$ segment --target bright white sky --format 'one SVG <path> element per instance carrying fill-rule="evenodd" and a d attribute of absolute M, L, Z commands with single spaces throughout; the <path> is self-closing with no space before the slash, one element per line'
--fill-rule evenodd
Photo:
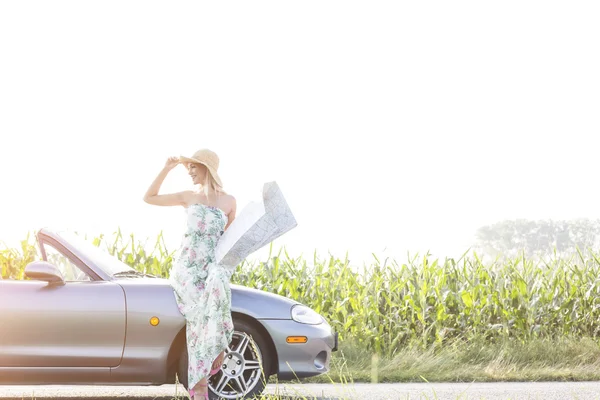
<path fill-rule="evenodd" d="M 139 1 L 0 1 L 0 239 L 10 243 L 43 226 L 65 227 L 82 232 L 110 234 L 118 228 L 150 238 L 163 229 L 173 250 L 178 244 L 184 219 L 181 208 L 160 208 L 144 204 L 141 198 L 169 155 L 191 154 L 206 146 L 221 156 L 221 175 L 228 191 L 238 198 L 239 208 L 259 196 L 264 182 L 277 180 L 300 225 L 274 243 L 294 255 L 331 254 L 369 261 L 371 252 L 405 261 L 407 251 L 443 256 L 460 254 L 468 248 L 478 227 L 507 218 L 545 218 L 600 217 L 596 185 L 598 150 L 595 139 L 600 127 L 600 2 L 511 1 L 493 2 L 471 1 L 329 1 L 175 2 Z M 164 192 L 190 188 L 190 180 L 181 166 L 165 181 Z"/>

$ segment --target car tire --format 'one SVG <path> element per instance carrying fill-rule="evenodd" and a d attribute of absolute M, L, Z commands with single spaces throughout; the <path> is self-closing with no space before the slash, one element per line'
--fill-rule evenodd
<path fill-rule="evenodd" d="M 188 362 L 187 339 L 185 333 L 183 336 L 183 341 L 181 353 L 177 363 L 177 378 L 176 382 L 182 385 L 188 391 L 188 377 L 187 370 Z"/>
<path fill-rule="evenodd" d="M 271 374 L 273 356 L 268 342 L 254 324 L 244 319 L 233 318 L 234 328 L 233 339 L 226 351 L 224 365 L 238 365 L 235 369 L 248 367 L 253 369 L 241 371 L 243 383 L 249 386 L 243 397 L 241 395 L 242 389 L 234 376 L 237 371 L 232 369 L 226 373 L 221 370 L 209 379 L 209 395 L 211 400 L 230 399 L 249 399 L 259 395 L 264 391 L 268 378 Z M 178 367 L 178 381 L 188 390 L 188 380 L 187 375 L 188 357 L 187 346 L 184 344 Z M 242 352 L 237 351 L 241 341 L 242 346 L 247 342 Z M 252 368 L 257 365 L 256 369 Z"/>

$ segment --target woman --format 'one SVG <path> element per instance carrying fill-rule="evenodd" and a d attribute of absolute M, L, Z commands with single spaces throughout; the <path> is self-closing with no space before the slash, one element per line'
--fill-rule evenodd
<path fill-rule="evenodd" d="M 190 394 L 195 400 L 202 398 L 208 399 L 207 378 L 220 370 L 224 357 L 224 351 L 232 339 L 233 325 L 231 314 L 231 295 L 229 283 L 232 271 L 217 264 L 215 260 L 215 248 L 220 237 L 234 220 L 236 211 L 236 201 L 234 197 L 224 192 L 222 182 L 218 174 L 219 158 L 213 151 L 206 149 L 198 150 L 192 157 L 169 158 L 163 168 L 145 194 L 144 201 L 157 206 L 181 206 L 185 209 L 187 220 L 186 227 L 180 248 L 169 277 L 179 309 L 186 320 L 186 329 L 188 357 L 188 386 Z M 159 194 L 160 187 L 168 172 L 181 163 L 186 166 L 194 185 L 199 185 L 200 191 L 184 191 L 168 194 Z"/>

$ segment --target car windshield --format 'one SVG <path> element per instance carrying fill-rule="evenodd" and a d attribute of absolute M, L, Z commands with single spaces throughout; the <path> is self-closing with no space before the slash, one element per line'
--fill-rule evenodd
<path fill-rule="evenodd" d="M 100 248 L 82 238 L 82 237 L 70 232 L 62 231 L 58 234 L 79 250 L 96 266 L 102 269 L 106 273 L 112 276 L 125 271 L 131 272 L 135 272 L 135 270 L 111 254 L 106 250 Z"/>

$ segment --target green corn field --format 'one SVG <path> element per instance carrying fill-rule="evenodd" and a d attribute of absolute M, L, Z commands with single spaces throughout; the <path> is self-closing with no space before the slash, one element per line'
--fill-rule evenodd
<path fill-rule="evenodd" d="M 492 343 L 507 339 L 523 342 L 534 339 L 596 338 L 600 327 L 600 259 L 593 252 L 581 253 L 574 258 L 536 261 L 520 258 L 499 262 L 484 262 L 474 253 L 458 259 L 432 259 L 427 255 L 414 257 L 402 263 L 395 260 L 380 260 L 375 256 L 370 264 L 361 266 L 351 265 L 347 258 L 291 256 L 283 249 L 260 262 L 239 264 L 231 282 L 290 297 L 311 307 L 323 315 L 340 335 L 341 342 L 349 340 L 366 350 L 392 358 L 399 349 L 409 347 L 432 348 L 449 342 L 474 340 Z M 102 235 L 89 240 L 138 270 L 167 278 L 175 253 L 167 249 L 161 234 L 149 243 L 117 232 L 110 237 Z M 5 278 L 22 279 L 25 265 L 39 256 L 34 235 L 29 235 L 18 248 L 0 247 L 0 269 Z"/>

